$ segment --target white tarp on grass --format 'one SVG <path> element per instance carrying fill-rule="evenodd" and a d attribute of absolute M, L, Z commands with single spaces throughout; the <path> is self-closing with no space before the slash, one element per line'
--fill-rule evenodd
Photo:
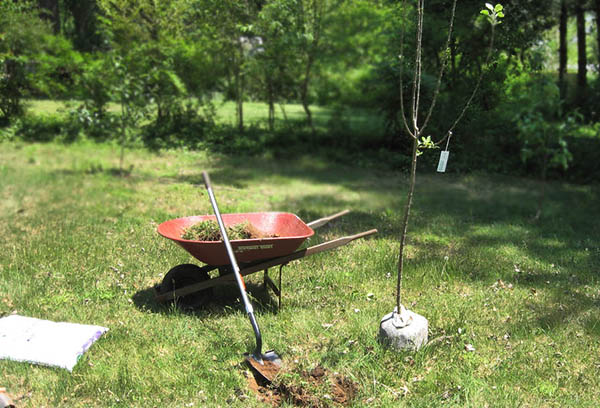
<path fill-rule="evenodd" d="M 0 359 L 7 359 L 59 367 L 72 371 L 78 360 L 89 347 L 109 329 L 104 327 L 63 322 L 55 322 L 17 315 L 11 315 L 0 319 Z"/>

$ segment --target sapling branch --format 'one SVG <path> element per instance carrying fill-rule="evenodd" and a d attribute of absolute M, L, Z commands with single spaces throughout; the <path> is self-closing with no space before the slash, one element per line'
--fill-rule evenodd
<path fill-rule="evenodd" d="M 415 64 L 413 82 L 412 109 L 412 122 L 415 136 L 418 138 L 420 134 L 417 130 L 418 126 L 418 116 L 422 75 L 422 42 L 423 26 L 424 4 L 424 0 L 418 0 L 417 5 L 417 20 L 418 18 L 417 28 L 416 49 Z"/>
<path fill-rule="evenodd" d="M 454 0 L 452 8 L 448 32 L 440 69 L 438 76 L 435 90 L 433 96 L 432 101 L 425 119 L 421 128 L 423 130 L 425 129 L 431 117 L 436 104 L 440 89 L 442 80 L 448 60 L 450 44 L 452 37 L 454 22 L 456 6 L 457 0 Z"/>
<path fill-rule="evenodd" d="M 479 88 L 484 74 L 484 70 L 482 69 L 479 75 L 475 86 L 469 98 L 465 104 L 462 110 L 452 125 L 447 132 L 452 132 L 463 117 L 470 105 Z M 494 43 L 495 29 L 495 24 L 491 24 L 491 35 L 490 42 L 487 55 L 483 65 L 484 67 L 488 64 L 491 57 Z"/>
<path fill-rule="evenodd" d="M 400 39 L 399 70 L 399 84 L 400 104 L 400 108 L 401 112 L 402 122 L 408 135 L 409 135 L 415 140 L 416 136 L 411 130 L 405 113 L 403 91 L 404 84 L 403 80 L 404 56 L 403 54 L 404 48 L 405 30 L 403 29 L 400 34 Z M 406 0 L 403 0 L 401 7 L 402 11 L 401 18 L 404 25 L 404 21 L 406 6 Z"/>

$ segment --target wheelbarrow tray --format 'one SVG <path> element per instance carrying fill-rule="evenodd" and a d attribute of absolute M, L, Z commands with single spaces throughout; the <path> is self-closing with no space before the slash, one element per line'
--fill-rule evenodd
<path fill-rule="evenodd" d="M 244 213 L 222 214 L 223 220 L 226 226 L 237 224 L 247 221 L 263 234 L 266 238 L 231 240 L 231 245 L 235 252 L 237 261 L 242 264 L 258 260 L 274 258 L 284 256 L 292 253 L 302 245 L 305 240 L 314 234 L 313 229 L 307 225 L 298 217 L 294 214 L 281 212 L 258 212 L 256 213 Z M 186 240 L 181 237 L 185 229 L 196 223 L 207 220 L 216 220 L 215 215 L 205 215 L 203 216 L 192 216 L 174 219 L 161 223 L 158 227 L 158 233 L 165 237 L 174 241 L 197 259 L 208 265 L 226 265 L 230 262 L 223 241 L 204 241 Z"/>

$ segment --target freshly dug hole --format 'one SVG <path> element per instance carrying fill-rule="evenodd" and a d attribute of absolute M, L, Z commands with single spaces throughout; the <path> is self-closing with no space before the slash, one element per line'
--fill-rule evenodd
<path fill-rule="evenodd" d="M 301 371 L 300 375 L 307 385 L 303 386 L 283 383 L 284 382 L 271 383 L 265 382 L 261 374 L 249 375 L 248 380 L 248 386 L 250 390 L 254 392 L 259 401 L 266 403 L 274 407 L 279 407 L 285 404 L 289 404 L 296 407 L 328 407 L 333 405 L 342 406 L 350 406 L 358 393 L 358 385 L 348 378 L 336 373 L 329 373 L 320 365 L 318 365 L 310 371 Z M 324 399 L 323 397 L 313 393 L 315 389 L 324 387 L 329 389 L 329 399 Z"/>

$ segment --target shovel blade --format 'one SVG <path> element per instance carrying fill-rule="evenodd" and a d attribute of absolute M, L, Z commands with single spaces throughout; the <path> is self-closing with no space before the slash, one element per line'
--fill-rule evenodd
<path fill-rule="evenodd" d="M 246 353 L 245 358 L 249 365 L 260 375 L 269 382 L 273 381 L 279 371 L 281 370 L 282 362 L 281 358 L 272 350 L 270 350 L 258 356 L 251 354 Z"/>

